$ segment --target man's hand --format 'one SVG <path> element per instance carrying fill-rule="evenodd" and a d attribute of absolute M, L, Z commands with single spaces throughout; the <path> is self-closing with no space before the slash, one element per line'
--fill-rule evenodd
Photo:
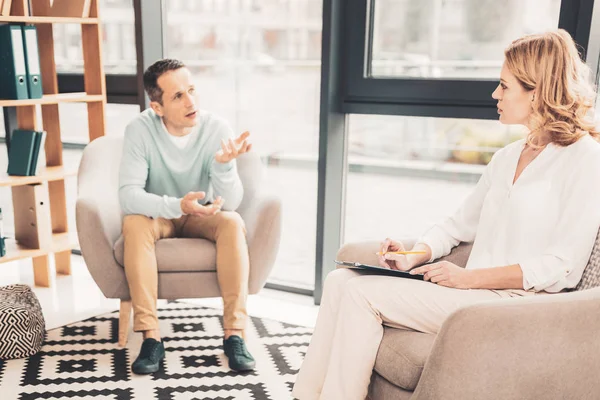
<path fill-rule="evenodd" d="M 189 192 L 182 198 L 181 203 L 181 209 L 184 214 L 200 216 L 208 216 L 216 214 L 220 211 L 224 201 L 219 195 L 212 204 L 208 205 L 202 205 L 198 203 L 198 200 L 204 199 L 205 195 L 205 192 Z"/>
<path fill-rule="evenodd" d="M 468 289 L 473 288 L 471 271 L 467 270 L 447 261 L 442 261 L 415 268 L 410 271 L 411 274 L 424 274 L 424 280 L 428 280 L 439 285 L 449 287 L 463 289 Z"/>
<path fill-rule="evenodd" d="M 402 243 L 398 241 L 395 241 L 387 237 L 380 245 L 380 253 L 383 253 L 379 257 L 379 263 L 381 267 L 403 271 L 408 271 L 411 267 L 406 255 L 400 254 L 384 254 L 387 252 L 391 252 L 406 251 Z"/>
<path fill-rule="evenodd" d="M 215 160 L 220 163 L 226 163 L 236 158 L 240 155 L 251 150 L 252 144 L 247 141 L 250 134 L 247 130 L 234 140 L 230 139 L 227 143 L 223 138 L 221 141 L 221 149 L 215 155 Z"/>

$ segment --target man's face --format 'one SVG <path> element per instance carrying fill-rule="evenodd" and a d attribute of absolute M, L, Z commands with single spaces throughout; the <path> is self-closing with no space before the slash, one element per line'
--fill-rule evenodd
<path fill-rule="evenodd" d="M 162 101 L 162 105 L 157 102 L 152 102 L 152 107 L 158 115 L 164 118 L 172 127 L 179 128 L 188 128 L 196 125 L 198 118 L 198 112 L 196 104 L 196 99 L 195 88 L 191 81 L 191 73 L 186 67 L 166 72 L 158 78 L 157 83 L 163 92 Z"/>

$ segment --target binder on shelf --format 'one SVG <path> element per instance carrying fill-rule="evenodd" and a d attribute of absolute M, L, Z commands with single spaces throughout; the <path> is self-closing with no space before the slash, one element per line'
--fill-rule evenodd
<path fill-rule="evenodd" d="M 41 167 L 45 165 L 45 145 L 46 135 L 47 135 L 45 131 L 35 131 L 35 138 L 33 150 L 33 155 L 30 167 L 29 175 L 33 176 L 37 175 L 41 168 Z"/>
<path fill-rule="evenodd" d="M 50 16 L 65 17 L 70 17 L 85 18 L 89 17 L 91 6 L 91 0 L 54 0 L 51 7 L 50 12 Z"/>
<path fill-rule="evenodd" d="M 35 26 L 29 25 L 31 26 L 23 26 L 22 29 L 26 66 L 27 78 L 28 94 L 30 99 L 38 98 L 42 98 L 43 92 L 42 88 L 38 41 L 37 30 Z"/>
<path fill-rule="evenodd" d="M 20 25 L 0 25 L 0 99 L 19 100 L 28 98 L 27 77 L 22 31 Z"/>
<path fill-rule="evenodd" d="M 52 245 L 52 227 L 51 222 L 48 189 L 46 184 L 33 184 L 12 187 L 12 192 L 15 228 L 15 238 L 18 243 L 26 247 L 34 249 L 47 248 Z"/>
<path fill-rule="evenodd" d="M 7 171 L 8 175 L 25 176 L 29 176 L 31 172 L 31 165 L 33 160 L 36 137 L 36 132 L 27 130 L 14 130 L 11 136 L 11 144 L 8 156 L 8 167 Z"/>
<path fill-rule="evenodd" d="M 8 175 L 17 176 L 35 176 L 45 161 L 43 163 L 45 153 L 44 148 L 46 137 L 46 131 L 14 130 L 11 136 L 11 145 L 8 154 L 8 167 L 7 171 Z M 40 157 L 40 151 L 44 153 Z"/>

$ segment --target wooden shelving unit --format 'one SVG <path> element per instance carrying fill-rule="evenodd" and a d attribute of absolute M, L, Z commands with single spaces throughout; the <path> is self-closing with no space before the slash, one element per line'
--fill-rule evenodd
<path fill-rule="evenodd" d="M 12 0 L 10 16 L 0 16 L 0 23 L 36 24 L 38 32 L 38 42 L 43 89 L 44 96 L 40 99 L 18 100 L 0 100 L 0 107 L 17 107 L 17 124 L 19 129 L 45 130 L 47 134 L 45 143 L 46 167 L 41 169 L 38 175 L 29 177 L 9 176 L 5 173 L 0 173 L 0 186 L 11 187 L 14 194 L 14 188 L 19 186 L 40 183 L 47 184 L 50 206 L 51 231 L 52 239 L 47 246 L 40 248 L 28 248 L 12 240 L 7 240 L 5 256 L 0 258 L 0 263 L 28 258 L 32 258 L 35 285 L 48 287 L 51 283 L 49 256 L 54 256 L 57 273 L 69 275 L 71 271 L 71 250 L 78 246 L 76 233 L 70 231 L 67 222 L 65 178 L 74 176 L 76 171 L 67 171 L 63 165 L 61 133 L 59 117 L 59 103 L 80 102 L 87 104 L 89 133 L 90 141 L 105 134 L 105 118 L 106 96 L 105 76 L 102 61 L 102 33 L 98 10 L 98 0 L 91 0 L 90 15 L 84 18 L 54 16 L 51 7 L 51 0 L 31 0 L 31 9 L 28 5 L 29 0 Z M 54 43 L 52 25 L 57 23 L 80 24 L 82 29 L 85 93 L 59 93 L 54 52 Z M 36 107 L 41 107 L 41 120 L 36 117 Z M 14 218 L 16 222 L 25 216 L 15 214 Z"/>
<path fill-rule="evenodd" d="M 77 171 L 73 170 L 68 170 L 61 165 L 41 168 L 36 176 L 9 176 L 6 172 L 0 173 L 0 187 L 11 187 L 24 185 L 63 180 L 68 177 L 76 176 Z M 0 260 L 4 260 L 1 257 Z"/>
<path fill-rule="evenodd" d="M 97 18 L 84 18 L 62 17 L 55 17 L 33 16 L 0 16 L 0 22 L 4 23 L 16 23 L 39 24 L 53 24 L 57 23 L 80 24 L 99 24 L 100 20 Z"/>
<path fill-rule="evenodd" d="M 82 102 L 87 103 L 104 101 L 104 97 L 101 95 L 89 95 L 85 93 L 62 93 L 60 94 L 51 94 L 45 95 L 40 99 L 14 100 L 0 100 L 0 107 L 23 106 L 56 104 L 72 102 Z"/>

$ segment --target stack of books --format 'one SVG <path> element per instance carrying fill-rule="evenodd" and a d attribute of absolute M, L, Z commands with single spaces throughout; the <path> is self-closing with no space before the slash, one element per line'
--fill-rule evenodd
<path fill-rule="evenodd" d="M 21 176 L 36 176 L 40 168 L 45 163 L 39 162 L 40 156 L 40 152 L 44 152 L 44 147 L 46 136 L 46 131 L 14 130 L 11 136 L 10 145 L 8 153 L 8 175 Z"/>

